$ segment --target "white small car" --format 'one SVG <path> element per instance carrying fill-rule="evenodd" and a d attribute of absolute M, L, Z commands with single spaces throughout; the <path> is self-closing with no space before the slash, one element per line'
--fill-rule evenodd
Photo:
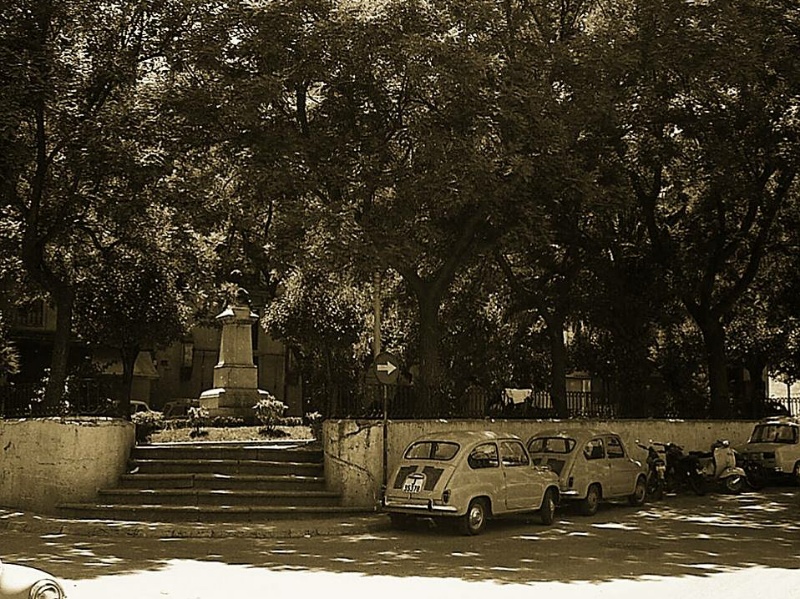
<path fill-rule="evenodd" d="M 640 506 L 646 501 L 646 468 L 642 462 L 633 458 L 619 435 L 609 430 L 575 429 L 544 431 L 533 436 L 527 441 L 527 448 L 535 464 L 546 466 L 558 473 L 561 496 L 568 501 L 577 501 L 584 515 L 595 515 L 601 500 L 626 499 L 631 505 Z"/>
<path fill-rule="evenodd" d="M 537 512 L 544 524 L 552 524 L 556 506 L 559 501 L 558 478 L 549 468 L 534 466 L 521 439 L 513 435 L 496 433 L 491 431 L 436 432 L 419 438 L 408 446 L 390 478 L 383 499 L 383 508 L 389 515 L 395 527 L 403 528 L 415 517 L 432 518 L 457 522 L 464 534 L 475 535 L 481 532 L 489 518 L 518 513 Z"/>
<path fill-rule="evenodd" d="M 765 478 L 793 478 L 796 483 L 800 485 L 800 419 L 788 416 L 776 416 L 761 420 L 755 426 L 746 446 L 740 448 L 740 452 L 747 461 L 760 467 Z"/>
<path fill-rule="evenodd" d="M 0 599 L 65 599 L 66 595 L 62 585 L 57 579 L 45 572 L 31 567 L 0 562 Z"/>

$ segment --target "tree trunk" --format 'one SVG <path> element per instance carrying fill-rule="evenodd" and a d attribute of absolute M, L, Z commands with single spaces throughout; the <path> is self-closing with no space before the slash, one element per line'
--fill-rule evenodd
<path fill-rule="evenodd" d="M 129 347 L 120 349 L 122 368 L 122 382 L 120 410 L 122 417 L 127 419 L 130 415 L 130 403 L 133 384 L 135 363 L 139 353 L 139 347 Z"/>
<path fill-rule="evenodd" d="M 65 388 L 69 362 L 69 353 L 72 330 L 72 317 L 74 301 L 74 292 L 65 285 L 54 291 L 53 295 L 56 311 L 56 329 L 54 333 L 49 376 L 45 390 L 44 403 L 46 407 L 51 408 L 58 406 L 62 400 Z"/>
<path fill-rule="evenodd" d="M 552 403 L 558 418 L 569 418 L 566 385 L 567 363 L 567 352 L 564 340 L 564 327 L 563 318 L 551 315 L 546 317 L 548 339 L 550 343 L 551 364 L 550 381 L 550 394 Z"/>
<path fill-rule="evenodd" d="M 442 387 L 442 375 L 440 357 L 439 302 L 435 295 L 430 293 L 419 293 L 418 297 L 419 317 L 419 343 L 420 379 L 417 392 L 421 405 L 416 406 L 425 416 L 441 416 L 441 410 L 443 406 Z"/>
<path fill-rule="evenodd" d="M 700 325 L 705 344 L 711 402 L 710 406 L 712 418 L 726 418 L 731 416 L 731 410 L 728 377 L 728 366 L 725 345 L 725 332 L 722 323 L 712 317 L 706 317 Z"/>

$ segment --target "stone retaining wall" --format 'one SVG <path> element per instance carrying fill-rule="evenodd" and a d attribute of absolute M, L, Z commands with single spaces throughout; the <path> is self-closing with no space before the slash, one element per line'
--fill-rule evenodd
<path fill-rule="evenodd" d="M 516 434 L 526 440 L 535 433 L 549 429 L 595 428 L 610 429 L 621 435 L 635 457 L 644 459 L 647 453 L 635 446 L 635 440 L 648 441 L 676 442 L 686 450 L 708 450 L 716 439 L 728 439 L 735 448 L 745 444 L 753 427 L 754 421 L 623 420 L 619 421 L 581 420 L 553 421 L 499 420 L 404 420 L 387 422 L 386 449 L 387 471 L 391 472 L 406 446 L 416 437 L 433 431 L 482 429 Z M 382 421 L 329 420 L 324 423 L 325 474 L 330 489 L 342 493 L 344 505 L 375 508 L 379 506 L 383 477 L 384 434 Z"/>
<path fill-rule="evenodd" d="M 44 513 L 54 513 L 56 505 L 62 502 L 78 502 L 95 500 L 99 489 L 115 486 L 119 478 L 125 471 L 134 439 L 134 427 L 130 422 L 114 419 L 51 419 L 0 420 L 0 506 Z"/>

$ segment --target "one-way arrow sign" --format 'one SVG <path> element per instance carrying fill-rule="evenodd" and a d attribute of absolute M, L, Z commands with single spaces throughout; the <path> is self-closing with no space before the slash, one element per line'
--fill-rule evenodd
<path fill-rule="evenodd" d="M 376 378 L 383 384 L 396 384 L 399 373 L 399 359 L 391 353 L 383 352 L 377 355 L 374 362 Z"/>

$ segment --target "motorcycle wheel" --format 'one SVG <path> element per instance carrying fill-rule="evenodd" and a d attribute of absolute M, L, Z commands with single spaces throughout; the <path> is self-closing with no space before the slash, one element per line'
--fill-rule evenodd
<path fill-rule="evenodd" d="M 750 468 L 746 469 L 746 482 L 750 488 L 757 491 L 763 489 L 767 483 L 766 478 L 760 467 L 755 468 Z"/>
<path fill-rule="evenodd" d="M 739 476 L 730 476 L 725 479 L 725 487 L 728 492 L 735 494 L 739 494 L 743 490 L 744 482 L 743 477 Z"/>
<path fill-rule="evenodd" d="M 665 491 L 665 485 L 664 481 L 656 476 L 652 476 L 647 483 L 647 498 L 654 501 L 658 501 L 662 499 Z"/>
<path fill-rule="evenodd" d="M 699 475 L 690 475 L 688 479 L 689 485 L 692 490 L 696 495 L 701 496 L 705 495 L 707 492 L 707 484 L 705 480 L 702 476 L 698 474 Z"/>

